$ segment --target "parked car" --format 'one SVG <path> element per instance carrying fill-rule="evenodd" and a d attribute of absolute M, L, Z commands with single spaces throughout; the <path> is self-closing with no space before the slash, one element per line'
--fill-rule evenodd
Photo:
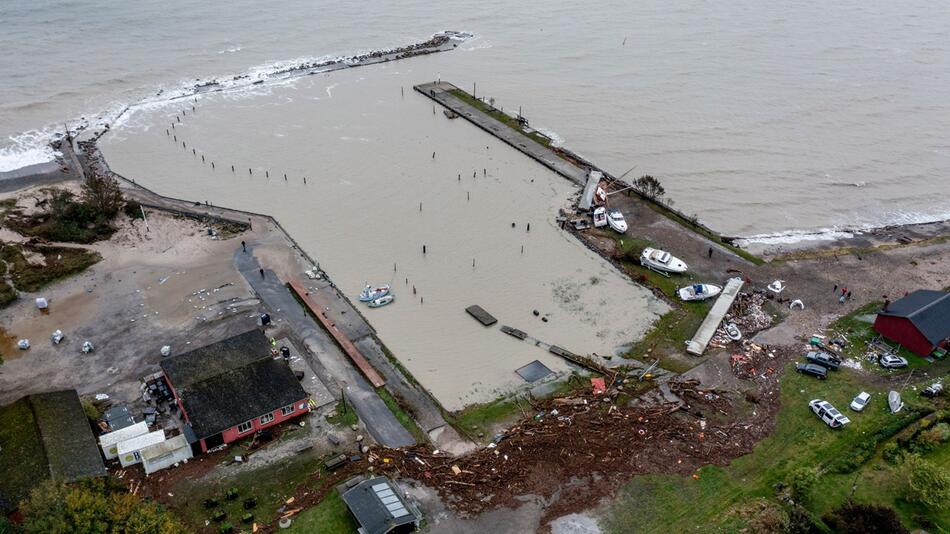
<path fill-rule="evenodd" d="M 880 357 L 879 363 L 882 367 L 890 369 L 907 367 L 908 362 L 905 358 L 892 354 L 885 354 Z"/>
<path fill-rule="evenodd" d="M 921 393 L 924 397 L 933 398 L 939 396 L 943 391 L 943 386 L 940 382 L 936 382 L 924 389 Z"/>
<path fill-rule="evenodd" d="M 843 415 L 828 402 L 820 399 L 814 399 L 808 403 L 814 413 L 831 428 L 839 428 L 851 422 L 850 419 Z"/>
<path fill-rule="evenodd" d="M 806 360 L 811 363 L 820 365 L 830 370 L 838 370 L 841 363 L 840 359 L 826 352 L 818 351 L 811 351 L 806 354 Z"/>
<path fill-rule="evenodd" d="M 854 398 L 850 404 L 850 408 L 855 411 L 860 412 L 867 406 L 871 397 L 869 393 L 862 391 Z"/>
<path fill-rule="evenodd" d="M 799 373 L 813 376 L 821 380 L 827 379 L 827 369 L 820 365 L 809 363 L 801 364 L 796 364 L 796 369 Z"/>

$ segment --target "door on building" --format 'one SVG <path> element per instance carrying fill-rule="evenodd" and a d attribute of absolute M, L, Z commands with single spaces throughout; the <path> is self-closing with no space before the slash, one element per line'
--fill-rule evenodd
<path fill-rule="evenodd" d="M 219 433 L 204 439 L 205 444 L 207 451 L 221 445 L 224 443 L 223 438 L 223 434 Z"/>

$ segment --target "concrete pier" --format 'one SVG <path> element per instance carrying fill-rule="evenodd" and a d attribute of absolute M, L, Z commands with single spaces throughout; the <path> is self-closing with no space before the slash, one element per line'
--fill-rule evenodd
<path fill-rule="evenodd" d="M 709 342 L 740 291 L 744 283 L 741 278 L 732 278 L 728 282 L 704 320 L 691 340 L 687 342 L 687 352 L 697 356 L 701 356 L 705 350 Z"/>

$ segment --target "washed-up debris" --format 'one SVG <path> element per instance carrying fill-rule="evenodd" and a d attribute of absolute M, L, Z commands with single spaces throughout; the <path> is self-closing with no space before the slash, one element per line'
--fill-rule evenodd
<path fill-rule="evenodd" d="M 30 348 L 30 343 L 28 339 L 22 339 L 18 340 L 17 345 L 20 350 L 26 350 Z"/>
<path fill-rule="evenodd" d="M 163 357 L 166 357 L 170 355 L 171 351 L 171 347 L 169 345 L 165 345 L 161 347 L 160 352 Z"/>
<path fill-rule="evenodd" d="M 82 353 L 87 354 L 92 353 L 94 350 L 94 346 L 90 341 L 86 341 L 82 344 L 81 351 Z"/>
<path fill-rule="evenodd" d="M 751 293 L 745 292 L 738 295 L 729 311 L 725 316 L 722 326 L 717 330 L 710 342 L 710 347 L 722 348 L 740 340 L 742 336 L 730 336 L 727 326 L 733 323 L 739 332 L 750 338 L 754 333 L 772 326 L 774 318 L 763 308 L 767 299 L 766 295 L 759 293 Z"/>
<path fill-rule="evenodd" d="M 803 301 L 799 299 L 794 299 L 796 300 L 791 301 L 789 305 L 789 309 L 793 309 L 797 307 L 802 310 L 804 310 L 804 305 Z"/>
<path fill-rule="evenodd" d="M 769 284 L 768 283 L 767 289 L 771 291 L 776 294 L 780 294 L 785 288 L 785 280 L 776 280 Z"/>
<path fill-rule="evenodd" d="M 110 399 L 109 395 L 104 393 L 99 393 L 94 396 L 96 401 L 105 401 Z"/>
<path fill-rule="evenodd" d="M 50 340 L 51 338 L 52 343 L 57 344 L 58 344 L 63 340 L 64 336 L 64 335 L 61 330 L 56 329 L 52 334 Z"/>
<path fill-rule="evenodd" d="M 48 303 L 47 299 L 42 297 L 39 297 L 35 299 L 35 303 L 38 309 L 43 310 L 44 310 L 48 309 Z"/>

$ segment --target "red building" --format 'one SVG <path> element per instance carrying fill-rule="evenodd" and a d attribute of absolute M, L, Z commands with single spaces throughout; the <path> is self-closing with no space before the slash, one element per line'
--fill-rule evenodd
<path fill-rule="evenodd" d="M 950 338 L 950 292 L 929 290 L 918 290 L 892 303 L 886 305 L 877 315 L 873 328 L 884 337 L 901 345 L 911 351 L 921 356 L 929 355 L 939 348 L 947 349 Z"/>
<path fill-rule="evenodd" d="M 217 446 L 250 436 L 256 431 L 273 426 L 309 412 L 309 397 L 288 365 L 281 359 L 274 359 L 267 339 L 262 332 L 256 329 L 223 341 L 163 360 L 160 365 L 171 388 L 185 424 L 184 432 L 195 449 L 204 452 Z"/>

